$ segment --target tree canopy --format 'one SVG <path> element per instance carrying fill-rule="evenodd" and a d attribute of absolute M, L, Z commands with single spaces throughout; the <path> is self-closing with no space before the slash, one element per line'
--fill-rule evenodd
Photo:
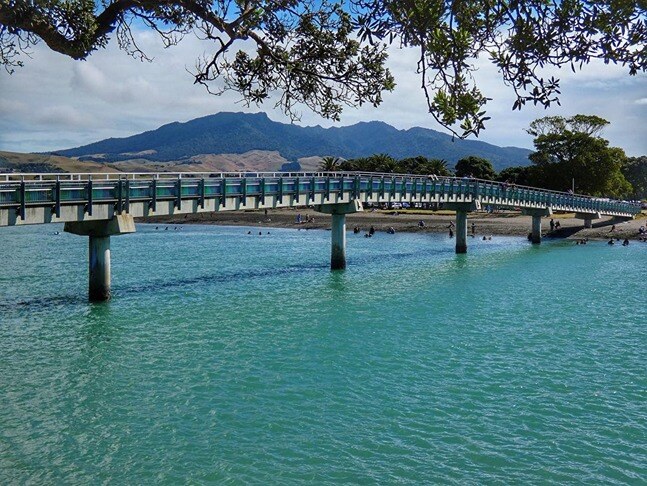
<path fill-rule="evenodd" d="M 622 149 L 609 146 L 609 142 L 599 136 L 601 129 L 610 122 L 595 116 L 578 115 L 570 118 L 556 117 L 547 117 L 533 121 L 527 131 L 535 136 L 534 145 L 537 150 L 528 157 L 536 167 L 530 173 L 535 184 L 541 187 L 562 191 L 569 189 L 575 180 L 575 192 L 597 196 L 605 196 L 622 197 L 632 192 L 631 184 L 626 180 L 621 170 L 626 161 L 626 155 Z"/>
<path fill-rule="evenodd" d="M 213 0 L 0 0 L 0 62 L 8 72 L 21 65 L 33 44 L 43 41 L 53 50 L 76 59 L 84 59 L 113 40 L 129 54 L 146 60 L 136 41 L 136 31 L 146 27 L 159 34 L 167 47 L 175 44 L 190 31 L 213 44 L 210 54 L 196 61 L 194 80 L 216 93 L 228 88 L 239 92 L 247 103 L 261 103 L 277 95 L 276 105 L 295 118 L 302 104 L 324 117 L 338 120 L 343 107 L 382 103 L 382 92 L 394 89 L 395 81 L 385 65 L 388 45 L 416 48 L 420 56 L 416 67 L 431 116 L 458 136 L 478 135 L 487 119 L 485 108 L 488 97 L 476 85 L 473 75 L 477 58 L 487 58 L 500 71 L 502 79 L 516 94 L 513 110 L 529 102 L 547 107 L 559 100 L 559 79 L 543 77 L 542 68 L 547 66 L 568 67 L 576 71 L 594 59 L 623 65 L 631 76 L 647 70 L 647 8 L 643 0 L 496 1 L 468 0 Z"/>
<path fill-rule="evenodd" d="M 441 176 L 448 176 L 452 174 L 447 167 L 447 162 L 440 159 L 429 159 L 423 156 L 414 157 L 397 160 L 387 154 L 376 154 L 366 157 L 346 160 L 341 162 L 338 166 L 338 170 L 365 172 L 389 173 L 434 175 Z"/>
<path fill-rule="evenodd" d="M 647 156 L 643 156 L 637 157 L 628 158 L 622 168 L 622 172 L 625 177 L 632 185 L 634 190 L 633 194 L 635 199 L 647 199 Z"/>
<path fill-rule="evenodd" d="M 496 172 L 490 162 L 486 159 L 475 156 L 468 156 L 457 161 L 455 168 L 455 175 L 458 177 L 473 177 L 478 179 L 493 180 L 496 178 Z"/>

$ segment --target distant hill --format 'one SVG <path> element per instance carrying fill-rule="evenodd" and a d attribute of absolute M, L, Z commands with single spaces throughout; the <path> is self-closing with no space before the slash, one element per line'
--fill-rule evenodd
<path fill-rule="evenodd" d="M 138 156 L 116 162 L 99 162 L 82 158 L 72 158 L 58 155 L 6 152 L 0 150 L 0 174 L 9 172 L 30 173 L 66 172 L 70 173 L 143 172 L 231 172 L 247 171 L 268 172 L 283 170 L 315 170 L 322 160 L 318 157 L 302 159 L 296 163 L 291 163 L 276 152 L 264 151 L 252 151 L 242 154 L 199 155 L 179 161 L 160 162 L 148 160 Z M 291 167 L 296 164 L 297 168 Z"/>
<path fill-rule="evenodd" d="M 80 147 L 56 151 L 54 154 L 103 163 L 111 163 L 136 159 L 139 164 L 145 161 L 187 163 L 196 157 L 226 154 L 242 154 L 253 151 L 274 152 L 291 163 L 305 158 L 310 166 L 317 157 L 330 155 L 348 159 L 380 153 L 386 153 L 396 158 L 401 158 L 420 155 L 447 160 L 451 165 L 461 158 L 471 155 L 479 156 L 490 160 L 497 171 L 510 166 L 528 165 L 529 150 L 515 147 L 500 147 L 480 141 L 468 140 L 452 140 L 451 136 L 429 129 L 417 127 L 406 130 L 399 130 L 383 122 L 364 122 L 344 127 L 323 128 L 319 126 L 309 127 L 274 122 L 263 113 L 251 114 L 223 112 L 182 123 L 176 122 L 165 125 L 155 130 L 124 138 L 112 138 Z"/>
<path fill-rule="evenodd" d="M 112 165 L 100 164 L 93 162 L 84 162 L 63 156 L 36 154 L 29 154 L 0 151 L 0 173 L 5 172 L 38 173 L 61 172 L 115 172 L 116 170 Z"/>

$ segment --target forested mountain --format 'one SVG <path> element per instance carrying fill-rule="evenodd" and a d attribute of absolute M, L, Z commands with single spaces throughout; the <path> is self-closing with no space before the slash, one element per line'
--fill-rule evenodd
<path fill-rule="evenodd" d="M 240 154 L 255 150 L 276 151 L 284 158 L 293 161 L 306 157 L 321 156 L 332 156 L 346 158 L 364 157 L 377 153 L 385 153 L 397 158 L 411 157 L 420 155 L 447 160 L 451 165 L 461 158 L 473 155 L 489 159 L 497 170 L 512 166 L 527 165 L 529 150 L 513 147 L 504 148 L 474 140 L 452 140 L 451 136 L 429 129 L 416 127 L 406 130 L 399 130 L 383 122 L 362 122 L 351 126 L 326 128 L 318 127 L 305 127 L 271 121 L 264 113 L 251 114 L 223 112 L 182 123 L 176 122 L 165 125 L 157 129 L 125 138 L 111 138 L 81 147 L 56 151 L 60 155 L 104 162 L 113 162 L 136 158 L 158 162 L 163 161 L 178 161 L 202 154 Z"/>

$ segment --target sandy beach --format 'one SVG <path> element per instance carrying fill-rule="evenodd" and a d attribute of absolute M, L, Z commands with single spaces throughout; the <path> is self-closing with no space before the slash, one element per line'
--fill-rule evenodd
<path fill-rule="evenodd" d="M 314 212 L 313 210 L 276 209 L 266 211 L 233 211 L 144 218 L 138 219 L 139 222 L 158 224 L 204 224 L 254 226 L 266 228 L 329 229 L 331 224 L 329 215 Z M 368 211 L 347 215 L 347 226 L 349 230 L 357 226 L 364 233 L 372 226 L 378 231 L 386 231 L 391 227 L 397 232 L 447 232 L 451 221 L 455 219 L 450 211 L 435 211 Z M 550 232 L 549 218 L 543 219 L 542 228 L 544 237 L 579 239 L 583 238 L 596 239 L 618 238 L 622 239 L 639 240 L 639 228 L 647 224 L 647 216 L 644 211 L 635 220 L 624 222 L 614 222 L 613 218 L 607 217 L 594 221 L 591 229 L 584 228 L 583 220 L 575 219 L 572 214 L 554 214 L 553 219 L 561 224 L 560 229 Z M 468 233 L 472 233 L 472 222 L 476 236 L 494 235 L 527 236 L 531 229 L 531 217 L 512 212 L 504 212 L 492 213 L 479 212 L 468 215 Z M 297 223 L 298 213 L 304 222 L 308 217 L 314 218 L 314 222 Z M 424 227 L 419 226 L 420 221 L 424 221 Z M 612 231 L 614 223 L 616 228 Z"/>

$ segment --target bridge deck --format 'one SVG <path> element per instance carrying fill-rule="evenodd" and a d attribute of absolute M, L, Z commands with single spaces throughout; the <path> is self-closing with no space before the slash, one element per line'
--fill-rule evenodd
<path fill-rule="evenodd" d="M 0 226 L 109 219 L 116 215 L 126 213 L 136 217 L 216 211 L 241 210 L 347 203 L 354 200 L 370 203 L 471 203 L 478 207 L 492 206 L 527 209 L 545 209 L 574 212 L 595 217 L 602 215 L 632 217 L 641 210 L 637 204 L 480 180 L 416 175 L 331 172 L 304 173 L 249 173 L 174 173 L 86 174 L 8 174 L 0 176 Z"/>

